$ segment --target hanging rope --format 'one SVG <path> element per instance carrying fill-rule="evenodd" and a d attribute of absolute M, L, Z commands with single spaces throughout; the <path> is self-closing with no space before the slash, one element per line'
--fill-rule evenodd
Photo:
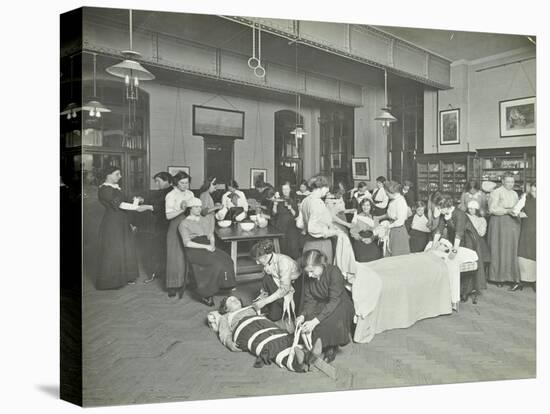
<path fill-rule="evenodd" d="M 509 85 L 505 95 L 504 95 L 506 99 L 510 97 L 510 95 L 509 95 L 513 85 L 518 72 L 520 71 L 519 67 L 516 67 L 516 69 Z"/>
<path fill-rule="evenodd" d="M 522 69 L 529 84 L 534 95 L 536 95 L 536 89 L 532 83 L 530 78 L 526 70 L 523 65 L 523 62 L 521 62 L 519 63 Z"/>

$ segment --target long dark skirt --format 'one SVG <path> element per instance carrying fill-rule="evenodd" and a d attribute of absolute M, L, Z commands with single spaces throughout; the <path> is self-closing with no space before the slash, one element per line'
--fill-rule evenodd
<path fill-rule="evenodd" d="M 520 225 L 519 220 L 508 215 L 503 216 L 492 216 L 489 225 L 488 237 L 491 254 L 491 262 L 489 276 L 489 280 L 495 282 L 519 282 L 520 278 L 517 256 L 520 232 Z"/>
<path fill-rule="evenodd" d="M 389 248 L 389 256 L 396 256 L 408 254 L 410 253 L 409 236 L 405 226 L 401 226 L 399 227 L 394 227 L 390 229 L 388 250 Z"/>
<path fill-rule="evenodd" d="M 95 282 L 96 288 L 100 290 L 109 289 L 116 289 L 124 286 L 129 282 L 138 278 L 138 270 L 137 261 L 133 236 L 126 215 L 125 211 L 114 211 L 107 209 L 100 225 L 99 232 L 99 264 L 98 273 Z"/>
<path fill-rule="evenodd" d="M 341 294 L 341 300 L 339 304 L 331 314 L 316 326 L 312 333 L 312 343 L 315 343 L 317 338 L 321 338 L 323 347 L 336 346 L 343 346 L 349 343 L 350 340 L 355 312 L 353 303 L 346 291 Z M 315 311 L 316 314 L 326 305 L 324 302 L 318 302 Z"/>
<path fill-rule="evenodd" d="M 377 243 L 373 241 L 371 244 L 367 244 L 359 240 L 352 239 L 352 244 L 355 256 L 356 261 L 361 263 L 368 262 L 382 258 L 382 253 Z"/>
<path fill-rule="evenodd" d="M 478 262 L 477 271 L 469 272 L 463 272 L 461 275 L 461 295 L 466 296 L 472 293 L 474 290 L 478 292 L 482 289 L 486 289 L 487 285 L 484 263 L 481 259 L 483 257 L 482 248 L 482 239 L 473 227 L 465 230 L 463 238 L 460 243 L 460 246 L 476 251 L 479 259 Z"/>
<path fill-rule="evenodd" d="M 331 239 L 317 238 L 311 237 L 313 236 L 306 235 L 303 250 L 304 253 L 310 250 L 319 250 L 327 256 L 327 260 L 329 264 L 333 264 L 333 248 Z"/>
<path fill-rule="evenodd" d="M 278 321 L 282 319 L 283 315 L 283 298 L 281 298 L 276 301 L 271 303 L 264 307 L 262 311 L 264 312 L 267 318 L 273 321 Z M 295 290 L 294 294 L 295 314 L 298 315 L 301 309 L 300 307 L 303 302 L 303 275 L 291 283 Z M 262 280 L 262 289 L 270 295 L 276 292 L 278 288 L 271 276 L 266 274 Z"/>
<path fill-rule="evenodd" d="M 281 253 L 286 255 L 294 259 L 298 258 L 300 254 L 300 233 L 296 226 L 296 223 L 293 217 L 290 213 L 279 213 L 274 222 L 274 226 L 280 231 L 284 233 L 284 235 L 280 240 L 280 245 Z"/>
<path fill-rule="evenodd" d="M 178 289 L 186 286 L 187 276 L 186 260 L 185 259 L 183 242 L 178 231 L 178 226 L 185 218 L 185 214 L 180 214 L 180 215 L 171 220 L 168 229 L 166 237 L 166 289 Z"/>
<path fill-rule="evenodd" d="M 185 250 L 188 262 L 193 266 L 193 272 L 196 286 L 195 290 L 198 295 L 205 298 L 212 296 L 222 289 L 232 288 L 236 286 L 236 282 L 234 270 L 233 261 L 229 255 L 220 249 L 217 249 L 213 252 L 197 248 L 191 248 L 187 247 Z M 192 239 L 193 242 L 203 244 L 209 244 L 208 238 L 203 236 Z"/>
<path fill-rule="evenodd" d="M 411 229 L 409 242 L 410 248 L 411 253 L 423 252 L 430 239 L 430 233 L 420 231 L 415 229 Z"/>

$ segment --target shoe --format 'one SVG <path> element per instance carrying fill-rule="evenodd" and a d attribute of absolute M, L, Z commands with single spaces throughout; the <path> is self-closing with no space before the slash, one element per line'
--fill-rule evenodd
<path fill-rule="evenodd" d="M 185 290 L 184 287 L 180 287 L 178 290 L 178 295 L 179 299 L 182 299 L 184 291 Z"/>
<path fill-rule="evenodd" d="M 147 284 L 151 282 L 156 278 L 156 274 L 154 273 L 152 273 L 150 277 L 144 280 L 144 283 Z"/>
<path fill-rule="evenodd" d="M 497 283 L 497 285 L 496 283 L 497 287 L 502 288 L 503 287 L 503 283 Z"/>
<path fill-rule="evenodd" d="M 210 297 L 206 298 L 202 298 L 200 299 L 201 303 L 205 304 L 206 306 L 213 307 L 215 306 L 215 303 L 213 297 Z"/>
<path fill-rule="evenodd" d="M 473 304 L 477 304 L 478 300 L 478 298 L 479 294 L 477 292 L 473 292 L 475 293 L 472 293 L 472 302 Z"/>
<path fill-rule="evenodd" d="M 335 360 L 337 347 L 329 347 L 324 354 L 324 358 L 323 358 L 325 362 L 330 363 Z"/>
<path fill-rule="evenodd" d="M 132 281 L 130 281 L 126 284 L 131 285 L 135 285 L 136 283 L 136 281 L 134 280 Z"/>
<path fill-rule="evenodd" d="M 168 297 L 170 297 L 171 298 L 176 296 L 176 292 L 175 289 L 171 288 L 169 288 L 168 291 Z"/>
<path fill-rule="evenodd" d="M 523 286 L 524 285 L 517 283 L 515 284 L 508 289 L 508 291 L 513 291 L 511 292 L 518 290 L 522 291 L 523 290 Z"/>

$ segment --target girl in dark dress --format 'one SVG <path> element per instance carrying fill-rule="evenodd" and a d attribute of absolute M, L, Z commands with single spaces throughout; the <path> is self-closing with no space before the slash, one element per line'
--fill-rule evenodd
<path fill-rule="evenodd" d="M 98 194 L 99 201 L 105 208 L 105 212 L 99 228 L 99 272 L 95 282 L 97 290 L 114 289 L 122 287 L 129 283 L 133 283 L 139 276 L 134 242 L 126 211 L 127 207 L 124 202 L 125 197 L 118 183 L 121 178 L 120 167 L 110 166 L 105 171 L 105 182 L 99 187 Z M 141 205 L 134 210 L 140 212 L 152 210 L 151 206 Z"/>
<path fill-rule="evenodd" d="M 437 248 L 438 243 L 442 233 L 446 228 L 447 234 L 447 239 L 453 244 L 453 248 L 448 258 L 452 259 L 456 256 L 458 247 L 464 247 L 476 251 L 479 259 L 478 262 L 477 271 L 461 273 L 461 300 L 466 302 L 471 294 L 473 303 L 477 303 L 477 298 L 480 294 L 480 289 L 486 289 L 486 281 L 484 267 L 482 261 L 483 253 L 481 249 L 480 236 L 465 212 L 454 206 L 454 201 L 450 195 L 445 194 L 441 196 L 438 206 L 441 212 L 439 224 L 434 236 L 433 248 Z"/>
<path fill-rule="evenodd" d="M 321 339 L 325 361 L 330 362 L 334 360 L 339 346 L 349 344 L 355 310 L 352 301 L 344 286 L 344 279 L 340 270 L 336 267 L 327 263 L 326 255 L 317 250 L 309 250 L 302 256 L 302 265 L 307 277 L 304 284 L 304 303 L 296 322 L 298 325 L 302 324 L 302 332 L 306 334 L 312 333 L 312 343 L 316 343 L 317 339 Z"/>
<path fill-rule="evenodd" d="M 215 237 L 209 221 L 201 215 L 203 207 L 201 200 L 197 198 L 193 198 L 186 203 L 190 212 L 188 217 L 180 223 L 178 229 L 184 246 L 187 259 L 190 264 L 195 265 L 193 269 L 196 287 L 195 291 L 201 297 L 201 302 L 209 306 L 214 306 L 213 296 L 221 289 L 227 289 L 235 287 L 236 283 L 233 260 L 227 253 L 215 247 Z"/>
<path fill-rule="evenodd" d="M 281 200 L 273 199 L 271 210 L 273 221 L 273 226 L 286 235 L 280 239 L 280 243 L 281 253 L 282 253 L 294 259 L 298 258 L 300 254 L 299 235 L 299 231 L 296 226 L 296 218 L 299 212 L 298 206 L 295 198 L 291 194 L 291 187 L 288 181 L 281 186 Z"/>
<path fill-rule="evenodd" d="M 360 202 L 358 206 L 359 211 L 354 217 L 352 221 L 352 226 L 350 230 L 350 235 L 352 240 L 352 244 L 355 256 L 356 262 L 368 262 L 382 258 L 382 252 L 378 245 L 374 240 L 373 231 L 375 227 L 375 223 L 371 212 L 372 208 L 372 204 L 371 200 L 365 197 Z"/>

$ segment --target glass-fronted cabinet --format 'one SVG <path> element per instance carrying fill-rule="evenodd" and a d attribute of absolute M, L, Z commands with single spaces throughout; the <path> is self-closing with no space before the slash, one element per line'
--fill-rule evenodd
<path fill-rule="evenodd" d="M 511 173 L 515 180 L 515 189 L 521 192 L 525 191 L 527 184 L 536 181 L 536 147 L 521 147 L 517 148 L 491 149 L 477 150 L 480 161 L 480 173 L 482 181 L 493 181 L 500 185 L 502 177 L 507 173 Z"/>
<path fill-rule="evenodd" d="M 426 201 L 431 193 L 438 191 L 451 194 L 458 203 L 468 181 L 472 179 L 479 179 L 478 166 L 479 162 L 474 152 L 460 152 L 462 153 L 430 154 L 421 154 L 417 155 L 417 190 L 419 200 Z"/>

